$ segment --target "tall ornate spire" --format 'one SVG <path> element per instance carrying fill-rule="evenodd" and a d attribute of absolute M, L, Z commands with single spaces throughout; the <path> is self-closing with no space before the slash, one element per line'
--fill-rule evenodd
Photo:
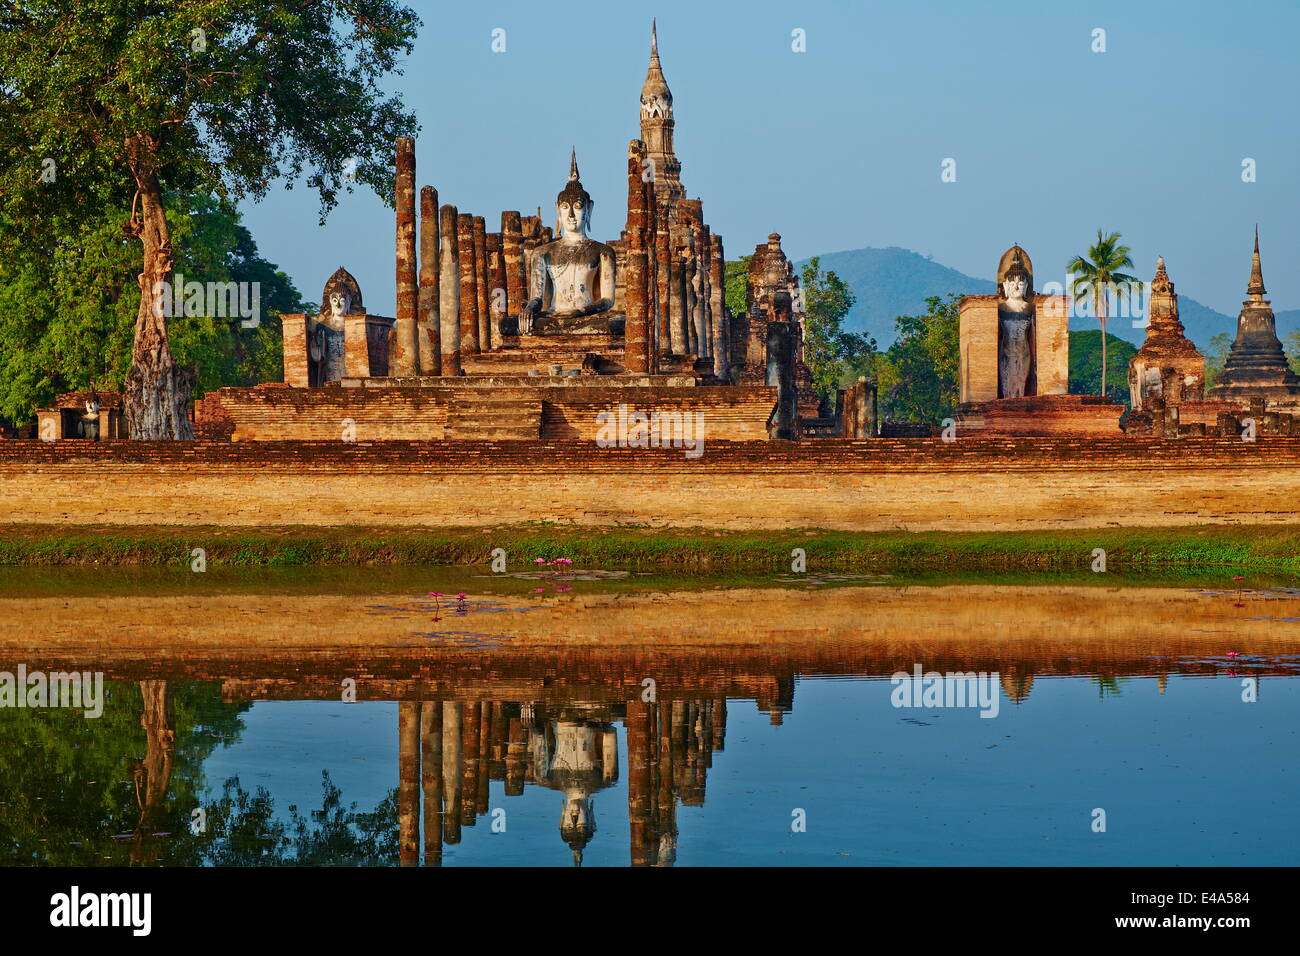
<path fill-rule="evenodd" d="M 648 97 L 658 97 L 666 102 L 667 112 L 671 113 L 672 96 L 663 73 L 657 45 L 657 28 L 652 19 L 652 40 L 649 65 L 642 92 L 642 107 L 645 112 Z"/>
<path fill-rule="evenodd" d="M 1250 281 L 1247 292 L 1255 301 L 1267 293 L 1263 283 L 1258 236 L 1258 226 L 1256 223 L 1255 232 L 1255 237 Z"/>
<path fill-rule="evenodd" d="M 571 148 L 571 165 L 568 177 L 569 181 L 579 181 L 579 173 L 576 158 L 576 145 Z"/>
<path fill-rule="evenodd" d="M 685 190 L 680 181 L 680 163 L 675 156 L 673 138 L 675 122 L 673 115 L 673 98 L 662 69 L 657 42 L 657 24 L 652 18 L 652 32 L 649 65 L 640 98 L 640 116 L 641 140 L 646 144 L 646 157 L 653 180 L 657 199 L 666 205 L 664 213 L 670 220 L 677 201 L 685 198 Z"/>

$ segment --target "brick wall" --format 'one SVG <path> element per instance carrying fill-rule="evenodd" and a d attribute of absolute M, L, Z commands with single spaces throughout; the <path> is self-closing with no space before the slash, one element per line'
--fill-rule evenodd
<path fill-rule="evenodd" d="M 468 405 L 510 399 L 542 403 L 542 438 L 595 440 L 599 412 L 616 411 L 621 403 L 648 415 L 654 412 L 703 413 L 707 441 L 767 441 L 767 420 L 775 403 L 775 389 L 763 386 L 722 388 L 637 386 L 607 387 L 592 385 L 569 387 L 522 385 L 485 388 L 462 386 L 297 389 L 280 386 L 220 389 L 196 404 L 196 425 L 202 437 L 216 440 L 231 437 L 236 441 L 339 441 L 346 420 L 352 421 L 356 441 L 441 440 L 447 436 L 448 407 L 454 403 Z"/>
<path fill-rule="evenodd" d="M 816 527 L 851 530 L 930 529 L 975 530 L 1296 522 L 1300 492 L 1300 438 L 1260 437 L 1255 443 L 1198 437 L 1172 442 L 1141 439 L 885 439 L 781 444 L 707 441 L 703 457 L 689 460 L 681 449 L 600 449 L 588 442 L 204 442 L 163 443 L 6 441 L 0 445 L 0 522 L 131 524 L 472 526 L 539 521 L 598 526 L 619 524 L 742 529 Z"/>

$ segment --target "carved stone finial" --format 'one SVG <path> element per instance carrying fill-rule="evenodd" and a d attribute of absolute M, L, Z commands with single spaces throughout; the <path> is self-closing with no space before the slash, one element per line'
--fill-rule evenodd
<path fill-rule="evenodd" d="M 579 173 L 576 161 L 576 146 L 571 147 L 571 163 L 569 175 L 569 181 L 579 181 Z"/>
<path fill-rule="evenodd" d="M 1150 285 L 1150 289 L 1152 293 L 1159 293 L 1172 292 L 1174 288 L 1173 284 L 1169 278 L 1167 272 L 1165 262 L 1162 256 L 1158 256 L 1156 267 L 1155 275 Z"/>

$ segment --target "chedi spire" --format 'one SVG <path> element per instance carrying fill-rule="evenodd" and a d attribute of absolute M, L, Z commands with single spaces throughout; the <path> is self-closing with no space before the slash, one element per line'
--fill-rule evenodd
<path fill-rule="evenodd" d="M 1247 294 L 1257 301 L 1267 293 L 1263 283 L 1259 245 L 1258 225 L 1256 224 L 1250 281 L 1247 290 Z"/>

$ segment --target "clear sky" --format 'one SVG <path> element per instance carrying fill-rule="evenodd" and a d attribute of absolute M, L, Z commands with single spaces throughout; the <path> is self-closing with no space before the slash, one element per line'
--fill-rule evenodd
<path fill-rule="evenodd" d="M 657 16 L 662 64 L 674 97 L 677 151 L 688 195 L 703 198 L 705 217 L 734 259 L 777 230 L 791 258 L 868 246 L 902 246 L 975 276 L 992 276 L 1000 252 L 1018 241 L 1034 258 L 1036 285 L 1063 279 L 1064 263 L 1102 229 L 1119 231 L 1133 249 L 1139 277 L 1149 279 L 1161 253 L 1179 291 L 1235 315 L 1247 284 L 1252 228 L 1259 222 L 1265 281 L 1277 310 L 1300 308 L 1300 4 L 1294 0 L 1090 2 L 766 2 L 507 2 L 455 5 L 414 1 L 425 24 L 403 75 L 390 78 L 422 125 L 417 140 L 418 182 L 497 229 L 501 209 L 551 211 L 575 144 L 584 184 L 594 197 L 593 236 L 616 239 L 624 217 L 626 144 L 638 135 L 638 96 L 647 68 L 650 16 Z M 345 196 L 324 227 L 318 226 L 316 196 L 300 183 L 244 210 L 263 255 L 287 271 L 311 301 L 339 264 L 356 274 L 372 312 L 394 314 L 393 213 L 368 191 Z M 493 28 L 505 29 L 506 53 L 491 52 Z M 941 163 L 955 159 L 957 182 L 941 182 Z M 1256 160 L 1256 182 L 1241 181 L 1245 158 Z M 1096 28 L 1105 30 L 1106 53 L 1091 52 Z M 795 29 L 806 31 L 806 53 L 791 50 Z"/>

